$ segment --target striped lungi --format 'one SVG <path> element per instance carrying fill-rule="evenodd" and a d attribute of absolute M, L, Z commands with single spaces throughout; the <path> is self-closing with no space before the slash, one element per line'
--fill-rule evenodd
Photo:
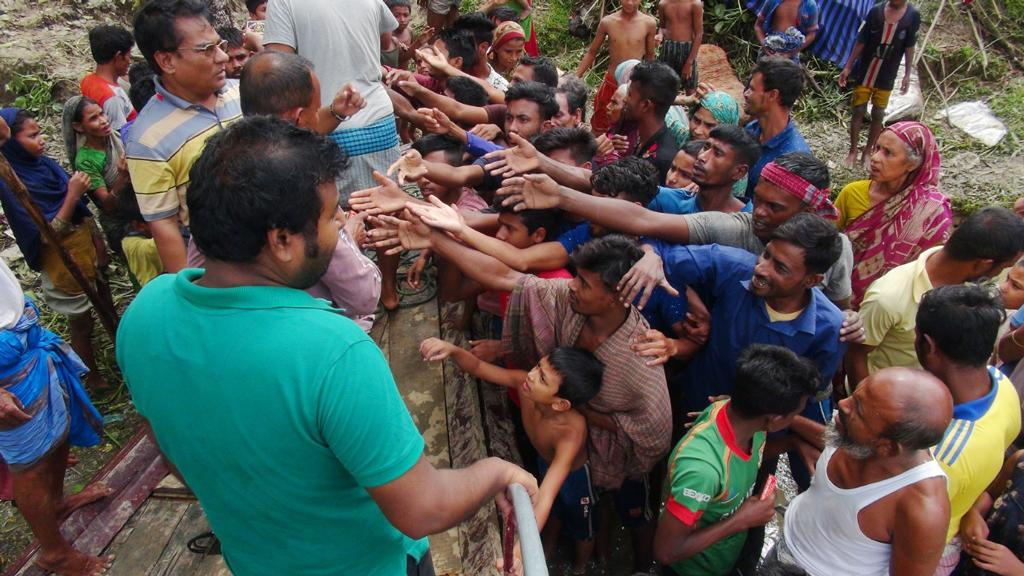
<path fill-rule="evenodd" d="M 394 117 L 389 116 L 362 127 L 349 130 L 338 130 L 328 135 L 349 156 L 349 166 L 337 181 L 340 205 L 346 206 L 349 195 L 354 191 L 373 187 L 377 185 L 372 176 L 373 170 L 384 174 L 392 163 L 397 160 L 400 154 L 398 136 Z"/>

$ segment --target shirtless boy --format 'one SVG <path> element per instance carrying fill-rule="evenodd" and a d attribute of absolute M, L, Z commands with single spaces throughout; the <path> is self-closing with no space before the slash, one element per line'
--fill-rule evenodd
<path fill-rule="evenodd" d="M 755 24 L 755 33 L 761 48 L 761 56 L 781 56 L 799 63 L 799 54 L 816 39 L 818 28 L 818 6 L 815 0 L 770 0 L 762 6 Z"/>
<path fill-rule="evenodd" d="M 682 81 L 681 86 L 688 93 L 692 93 L 697 88 L 698 78 L 696 63 L 697 55 L 702 41 L 703 21 L 703 4 L 701 0 L 659 0 L 658 11 L 662 41 L 657 59 L 668 64 L 679 74 Z"/>
<path fill-rule="evenodd" d="M 437 338 L 428 338 L 421 343 L 420 351 L 424 361 L 439 361 L 450 357 L 464 371 L 476 378 L 518 390 L 523 426 L 530 441 L 538 453 L 538 465 L 542 480 L 535 506 L 538 527 L 543 529 L 553 510 L 555 515 L 544 534 L 545 554 L 550 558 L 557 543 L 560 526 L 564 521 L 576 545 L 572 574 L 583 574 L 594 548 L 596 498 L 591 482 L 586 448 L 587 428 L 585 417 L 574 408 L 584 405 L 598 393 L 602 383 L 603 366 L 591 352 L 580 348 L 557 347 L 530 371 L 503 368 L 483 361 L 467 350 Z"/>
<path fill-rule="evenodd" d="M 381 58 L 383 65 L 406 70 L 417 49 L 422 48 L 433 35 L 433 29 L 429 28 L 422 32 L 418 37 L 414 37 L 410 24 L 411 20 L 411 5 L 410 0 L 386 0 L 386 4 L 398 23 L 398 27 L 390 33 L 382 35 Z"/>
<path fill-rule="evenodd" d="M 639 11 L 640 0 L 622 0 L 621 9 L 604 17 L 600 22 L 593 41 L 577 68 L 576 75 L 582 78 L 592 65 L 605 40 L 609 40 L 609 57 L 607 69 L 604 79 L 595 97 L 594 114 L 591 122 L 592 132 L 596 135 L 605 134 L 610 127 L 607 116 L 607 105 L 618 86 L 615 77 L 615 71 L 619 64 L 629 59 L 641 59 L 652 60 L 655 56 L 655 37 L 657 33 L 657 21 L 651 16 Z"/>

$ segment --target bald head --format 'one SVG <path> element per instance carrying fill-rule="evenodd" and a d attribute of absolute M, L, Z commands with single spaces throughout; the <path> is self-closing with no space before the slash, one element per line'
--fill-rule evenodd
<path fill-rule="evenodd" d="M 893 367 L 880 370 L 867 378 L 858 387 L 862 409 L 869 414 L 874 413 L 879 421 L 880 437 L 891 440 L 910 450 L 928 449 L 940 441 L 952 417 L 953 402 L 949 391 L 942 381 L 925 371 L 900 367 Z"/>
<path fill-rule="evenodd" d="M 264 51 L 249 60 L 242 70 L 240 88 L 240 100 L 242 111 L 245 116 L 258 115 L 268 115 L 288 118 L 293 111 L 312 107 L 314 109 L 319 107 L 319 87 L 310 61 L 300 55 L 274 51 Z"/>

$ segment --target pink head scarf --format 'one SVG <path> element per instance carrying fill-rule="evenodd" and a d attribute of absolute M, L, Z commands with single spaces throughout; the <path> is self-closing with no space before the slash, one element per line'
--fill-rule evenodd
<path fill-rule="evenodd" d="M 941 163 L 937 144 L 933 135 L 929 128 L 920 122 L 910 121 L 896 123 L 887 128 L 921 157 L 921 165 L 912 173 L 910 186 L 928 190 L 938 190 Z"/>

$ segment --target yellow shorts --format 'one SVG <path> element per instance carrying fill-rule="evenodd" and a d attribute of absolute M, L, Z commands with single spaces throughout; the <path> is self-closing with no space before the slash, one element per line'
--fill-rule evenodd
<path fill-rule="evenodd" d="M 854 87 L 851 105 L 856 108 L 867 104 L 870 99 L 874 108 L 885 109 L 890 98 L 891 90 L 883 90 L 861 85 Z"/>

